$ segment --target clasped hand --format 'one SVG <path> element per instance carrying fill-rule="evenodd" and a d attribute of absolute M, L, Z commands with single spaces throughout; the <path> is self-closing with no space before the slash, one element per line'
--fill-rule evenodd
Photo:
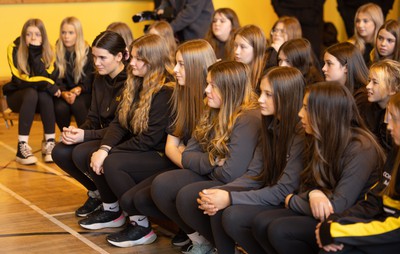
<path fill-rule="evenodd" d="M 230 205 L 230 199 L 229 194 L 227 191 L 219 189 L 206 189 L 199 192 L 199 197 L 197 200 L 198 204 L 199 204 L 198 208 L 204 211 L 203 213 L 208 215 L 210 216 L 214 215 L 220 210 L 224 209 Z"/>
<path fill-rule="evenodd" d="M 67 145 L 70 145 L 79 143 L 83 142 L 84 138 L 84 130 L 73 126 L 68 126 L 70 127 L 65 127 L 63 128 L 62 137 L 62 142 Z"/>

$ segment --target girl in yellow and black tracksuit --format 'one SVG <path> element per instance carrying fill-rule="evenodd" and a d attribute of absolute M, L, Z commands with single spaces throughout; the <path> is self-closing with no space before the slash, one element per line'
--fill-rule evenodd
<path fill-rule="evenodd" d="M 324 249 L 319 253 L 332 253 L 328 251 L 330 246 L 340 246 L 343 248 L 338 253 L 399 253 L 400 247 L 400 175 L 399 171 L 400 161 L 400 152 L 399 148 L 400 140 L 400 94 L 398 93 L 390 99 L 387 113 L 388 123 L 388 130 L 392 133 L 393 140 L 396 145 L 392 150 L 386 162 L 380 182 L 371 190 L 367 194 L 365 200 L 361 201 L 351 208 L 339 215 L 334 213 L 324 222 L 320 226 L 316 231 L 316 236 L 319 241 L 319 245 Z"/>
<path fill-rule="evenodd" d="M 38 19 L 30 19 L 24 24 L 21 35 L 8 48 L 8 61 L 12 75 L 12 81 L 3 87 L 3 91 L 7 98 L 7 102 L 12 111 L 19 112 L 18 147 L 16 161 L 22 164 L 33 164 L 37 162 L 37 158 L 32 154 L 31 149 L 28 144 L 29 135 L 33 120 L 36 112 L 40 113 L 45 135 L 45 141 L 42 147 L 45 162 L 52 162 L 51 153 L 55 143 L 55 116 L 52 96 L 60 96 L 60 91 L 51 78 L 54 67 L 54 59 L 52 50 L 48 40 L 46 31 L 43 22 Z"/>

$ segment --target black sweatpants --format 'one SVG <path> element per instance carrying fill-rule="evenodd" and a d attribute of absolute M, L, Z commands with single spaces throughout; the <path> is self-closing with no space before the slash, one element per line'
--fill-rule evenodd
<path fill-rule="evenodd" d="M 86 157 L 90 157 L 93 152 L 97 150 L 100 145 L 100 140 L 95 140 L 89 141 L 83 143 L 72 145 L 66 145 L 62 143 L 57 143 L 52 152 L 52 156 L 53 160 L 60 168 L 71 176 L 84 186 L 87 190 L 94 191 L 98 189 L 92 180 L 89 174 L 84 174 L 75 164 L 73 160 L 73 155 L 74 151 L 78 146 L 79 153 L 75 153 L 75 156 L 79 156 L 83 159 L 86 155 Z"/>
<path fill-rule="evenodd" d="M 112 191 L 120 201 L 121 208 L 130 215 L 142 214 L 136 209 L 135 202 L 135 195 L 137 191 L 142 191 L 142 195 L 145 195 L 145 197 L 150 198 L 150 188 L 152 177 L 153 176 L 171 169 L 176 168 L 176 165 L 171 162 L 165 154 L 154 151 L 149 151 L 145 152 L 139 151 L 126 151 L 118 150 L 108 155 L 104 162 L 103 168 L 106 180 Z M 147 201 L 150 205 L 153 203 L 151 199 Z M 137 185 L 145 180 L 144 184 Z"/>
<path fill-rule="evenodd" d="M 151 195 L 155 203 L 160 210 L 162 212 L 170 219 L 178 225 L 186 234 L 190 234 L 196 232 L 183 220 L 178 212 L 177 205 L 177 196 L 179 191 L 184 187 L 189 184 L 197 182 L 211 180 L 206 176 L 202 176 L 190 170 L 184 169 L 180 169 L 178 170 L 174 170 L 160 174 L 153 181 L 151 188 Z M 180 205 L 186 205 L 185 203 Z"/>
<path fill-rule="evenodd" d="M 61 98 L 54 97 L 54 105 L 56 121 L 58 127 L 62 132 L 63 127 L 70 127 L 71 117 L 74 116 L 78 127 L 79 126 L 84 123 L 85 120 L 88 113 L 88 110 L 90 106 L 91 98 L 91 94 L 82 94 L 77 96 L 73 104 L 68 104 L 64 99 L 60 97 Z"/>
<path fill-rule="evenodd" d="M 18 135 L 29 135 L 30 131 L 34 118 L 35 113 L 40 113 L 41 119 L 43 126 L 45 134 L 51 134 L 55 133 L 55 114 L 53 102 L 53 96 L 46 91 L 39 91 L 31 87 L 26 88 L 17 90 L 7 94 L 7 103 L 11 110 L 19 113 L 18 130 Z"/>

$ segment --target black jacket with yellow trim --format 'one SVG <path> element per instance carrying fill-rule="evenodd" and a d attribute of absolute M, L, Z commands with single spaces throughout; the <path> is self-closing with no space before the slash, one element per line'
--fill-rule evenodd
<path fill-rule="evenodd" d="M 12 76 L 11 82 L 3 86 L 3 91 L 5 95 L 19 89 L 26 88 L 27 86 L 36 88 L 36 89 L 44 91 L 48 90 L 51 95 L 57 92 L 58 88 L 52 78 L 52 74 L 54 70 L 54 58 L 47 68 L 42 60 L 42 46 L 29 45 L 28 50 L 29 50 L 28 63 L 30 67 L 30 75 L 22 73 L 18 70 L 17 52 L 20 42 L 19 36 L 15 41 L 8 46 L 7 52 L 7 56 Z"/>
<path fill-rule="evenodd" d="M 381 191 L 387 186 L 391 178 L 391 175 L 398 148 L 394 148 L 386 162 L 381 181 L 372 189 L 366 194 L 366 199 L 360 202 L 340 215 L 336 214 L 331 215 L 326 221 L 321 224 L 320 231 L 321 244 L 326 245 L 333 243 L 339 244 L 340 243 L 354 246 L 380 244 L 385 244 L 389 243 L 400 242 L 400 197 L 389 197 L 385 195 L 380 195 Z M 400 193 L 400 173 L 396 178 L 391 180 L 396 181 L 396 192 Z"/>

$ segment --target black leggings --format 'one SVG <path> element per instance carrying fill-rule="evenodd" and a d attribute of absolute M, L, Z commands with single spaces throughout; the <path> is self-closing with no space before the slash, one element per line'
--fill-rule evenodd
<path fill-rule="evenodd" d="M 150 187 L 152 178 L 151 177 L 167 170 L 175 168 L 177 167 L 169 160 L 167 156 L 156 151 L 141 152 L 139 151 L 123 151 L 119 150 L 111 153 L 105 160 L 103 167 L 106 180 L 112 191 L 120 201 L 122 209 L 130 215 L 134 215 L 141 214 L 136 208 L 134 200 L 137 191 L 141 191 L 145 196 L 150 198 Z M 137 185 L 143 181 L 145 181 L 143 184 Z M 152 204 L 151 198 L 148 203 Z M 149 177 L 151 179 L 146 181 Z"/>
<path fill-rule="evenodd" d="M 51 134 L 55 133 L 55 117 L 53 101 L 52 96 L 46 91 L 39 91 L 31 87 L 26 88 L 17 90 L 11 93 L 7 94 L 7 101 L 8 105 L 12 111 L 19 113 L 18 132 L 19 135 L 29 135 L 30 131 L 34 118 L 36 112 L 40 113 L 41 119 L 43 126 L 45 134 Z"/>
<path fill-rule="evenodd" d="M 52 152 L 52 157 L 55 163 L 63 170 L 75 179 L 80 183 L 88 190 L 93 191 L 97 190 L 96 186 L 89 176 L 88 174 L 84 174 L 75 164 L 73 160 L 73 152 L 76 147 L 84 145 L 81 149 L 80 147 L 78 151 L 83 152 L 87 155 L 85 156 L 91 156 L 91 153 L 97 149 L 100 145 L 100 140 L 96 140 L 90 141 L 80 144 L 72 145 L 66 145 L 62 143 L 58 143 L 54 148 Z M 83 147 L 88 149 L 84 152 Z M 82 154 L 82 158 L 86 155 Z"/>
<path fill-rule="evenodd" d="M 254 219 L 252 225 L 252 232 L 256 239 L 267 253 L 292 254 L 290 253 L 303 254 L 309 254 L 318 253 L 319 248 L 316 242 L 315 229 L 318 221 L 312 217 L 298 214 L 288 209 L 279 209 L 275 210 L 267 211 L 258 214 Z"/>
<path fill-rule="evenodd" d="M 73 104 L 68 104 L 63 98 L 59 98 L 55 97 L 54 100 L 54 106 L 56 121 L 58 127 L 62 132 L 63 127 L 67 127 L 70 126 L 71 116 L 74 116 L 78 127 L 79 126 L 84 123 L 87 115 L 90 104 L 91 96 L 90 94 L 82 94 L 77 96 Z"/>
<path fill-rule="evenodd" d="M 190 170 L 184 169 L 179 169 L 163 173 L 156 177 L 153 181 L 151 188 L 151 195 L 155 203 L 160 210 L 170 219 L 174 222 L 187 234 L 196 232 L 188 225 L 187 225 L 178 212 L 176 199 L 179 191 L 188 184 L 197 182 L 211 180 L 206 176 L 202 176 Z"/>
<path fill-rule="evenodd" d="M 109 187 L 104 175 L 98 175 L 94 172 L 90 166 L 91 156 L 93 152 L 97 151 L 100 146 L 100 140 L 95 140 L 93 141 L 85 142 L 79 145 L 73 150 L 72 157 L 73 161 L 76 166 L 81 172 L 89 177 L 94 183 L 101 196 L 102 202 L 107 203 L 113 203 L 117 201 L 117 198 Z"/>
<path fill-rule="evenodd" d="M 281 207 L 270 206 L 254 205 L 232 205 L 224 210 L 222 214 L 222 224 L 224 229 L 227 234 L 245 250 L 249 253 L 254 254 L 258 254 L 265 253 L 264 249 L 256 239 L 252 232 L 252 226 L 254 218 L 259 214 L 264 211 L 283 208 Z"/>
<path fill-rule="evenodd" d="M 224 183 L 217 181 L 203 181 L 187 185 L 180 190 L 177 196 L 177 201 L 176 201 L 179 214 L 184 221 L 192 228 L 198 232 L 217 247 L 219 253 L 229 254 L 231 253 L 235 253 L 235 243 L 232 238 L 227 235 L 222 225 L 222 211 L 217 212 L 214 216 L 210 216 L 203 214 L 203 210 L 198 209 L 198 204 L 196 200 L 199 196 L 199 192 L 205 189 L 212 188 L 212 187 L 224 185 Z"/>

